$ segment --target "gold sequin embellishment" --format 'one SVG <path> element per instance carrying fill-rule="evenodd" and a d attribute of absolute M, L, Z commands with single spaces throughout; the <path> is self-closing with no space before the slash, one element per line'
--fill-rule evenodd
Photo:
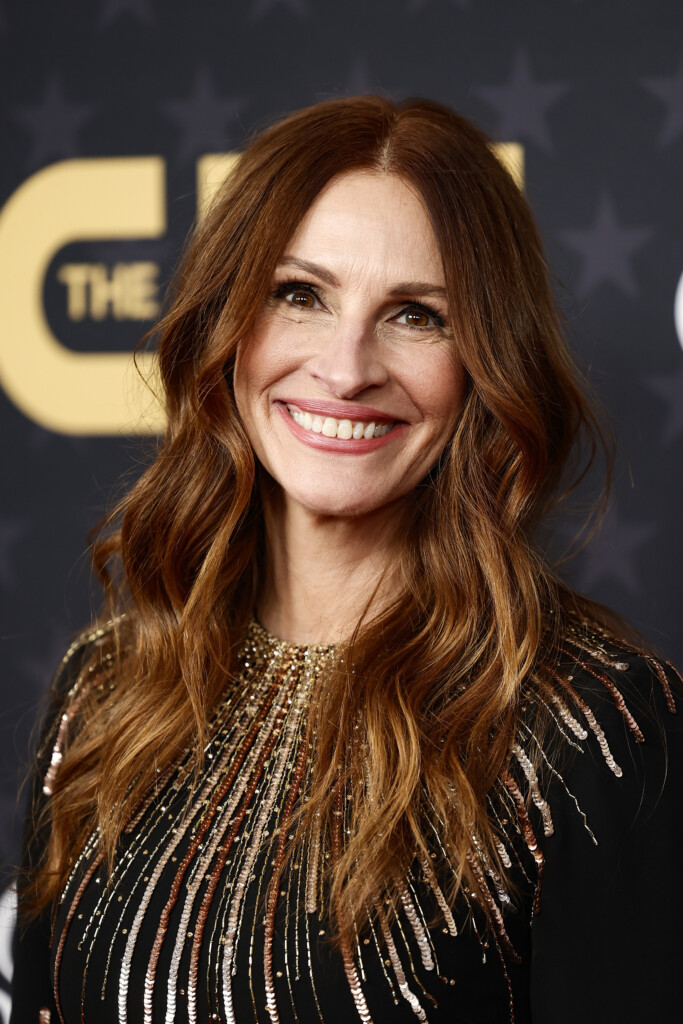
<path fill-rule="evenodd" d="M 491 946 L 503 996 L 514 1021 L 509 965 L 521 960 L 507 932 L 507 913 L 516 902 L 474 833 L 469 864 L 479 892 L 464 887 L 454 907 L 445 899 L 449 869 L 436 814 L 428 819 L 431 859 L 421 852 L 400 888 L 395 905 L 380 892 L 366 922 L 358 923 L 357 940 L 338 951 L 328 943 L 327 875 L 341 854 L 349 811 L 342 787 L 337 794 L 334 832 L 327 842 L 314 827 L 293 860 L 287 861 L 292 815 L 309 788 L 312 763 L 306 729 L 312 693 L 335 654 L 333 646 L 300 646 L 279 642 L 253 621 L 238 656 L 238 670 L 213 718 L 202 771 L 192 787 L 190 754 L 166 772 L 124 833 L 111 876 L 108 880 L 94 832 L 77 858 L 56 912 L 53 951 L 54 992 L 62 1024 L 189 1022 L 325 1024 L 330 972 L 339 971 L 344 990 L 333 988 L 337 1004 L 332 1018 L 382 1024 L 393 1018 L 372 1006 L 390 1005 L 420 1021 L 451 1019 L 459 981 L 452 974 L 454 944 L 475 932 L 482 965 Z M 551 777 L 565 784 L 522 717 L 509 766 L 488 798 L 500 862 L 527 881 L 529 914 L 540 909 L 545 860 L 541 840 L 551 840 L 555 826 L 544 786 Z M 544 704 L 566 749 L 596 744 L 613 776 L 622 776 L 595 712 L 575 689 L 571 674 L 558 669 L 556 694 Z M 568 638 L 565 653 L 599 685 L 620 713 L 634 742 L 642 742 L 642 732 L 610 674 L 628 666 L 607 653 L 593 635 L 589 645 L 576 636 Z M 80 694 L 72 689 L 59 726 L 45 783 L 48 795 L 62 759 L 63 743 Z M 665 673 L 654 667 L 670 710 L 676 707 Z M 591 841 L 596 840 L 576 799 L 567 789 Z M 78 976 L 78 1002 L 71 993 L 73 976 Z"/>

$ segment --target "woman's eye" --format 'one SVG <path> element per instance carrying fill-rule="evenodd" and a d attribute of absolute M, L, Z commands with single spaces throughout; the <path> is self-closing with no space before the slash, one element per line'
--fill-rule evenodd
<path fill-rule="evenodd" d="M 402 322 L 407 326 L 420 329 L 443 326 L 443 319 L 437 314 L 418 307 L 410 307 L 403 310 L 396 319 L 399 323 Z"/>
<path fill-rule="evenodd" d="M 296 286 L 291 283 L 285 283 L 276 289 L 275 294 L 275 298 L 284 300 L 286 304 L 296 308 L 308 309 L 321 308 L 320 300 L 313 290 L 306 287 Z"/>
<path fill-rule="evenodd" d="M 294 305 L 306 308 L 314 308 L 316 301 L 315 297 L 311 293 L 302 291 L 296 291 L 289 293 L 288 297 L 293 305 Z"/>

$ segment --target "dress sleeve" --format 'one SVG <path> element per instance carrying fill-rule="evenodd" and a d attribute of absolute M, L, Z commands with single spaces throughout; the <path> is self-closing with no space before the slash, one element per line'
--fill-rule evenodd
<path fill-rule="evenodd" d="M 11 1010 L 9 1024 L 56 1024 L 58 1019 L 53 993 L 50 963 L 51 911 L 48 907 L 39 917 L 28 920 L 22 914 L 22 904 L 20 896 L 17 921 L 13 939 L 13 970 L 11 990 Z M 48 837 L 44 826 L 37 828 L 48 797 L 43 789 L 62 715 L 69 699 L 69 695 L 88 650 L 87 638 L 71 646 L 61 664 L 51 689 L 49 704 L 42 725 L 37 753 L 32 770 L 19 869 L 19 883 L 40 861 Z"/>
<path fill-rule="evenodd" d="M 50 972 L 50 941 L 51 921 L 49 909 L 45 911 L 37 918 L 33 918 L 27 923 L 21 919 L 21 905 L 13 939 L 13 957 L 14 963 L 11 990 L 11 1011 L 9 1024 L 49 1024 L 57 1021 Z M 39 811 L 43 800 L 42 780 L 35 771 L 30 795 L 20 867 L 21 875 L 34 863 L 39 853 L 40 838 L 31 835 L 32 822 Z"/>
<path fill-rule="evenodd" d="M 583 752 L 571 749 L 571 757 L 551 783 L 554 835 L 544 842 L 545 866 L 540 912 L 532 924 L 531 999 L 533 1024 L 602 1024 L 613 1021 L 625 1024 L 680 1019 L 681 920 L 683 916 L 683 888 L 679 874 L 683 837 L 683 688 L 671 669 L 664 680 L 653 670 L 651 661 L 639 655 L 627 655 L 619 671 L 602 672 L 602 680 L 580 672 L 573 684 L 593 714 L 598 730 L 589 728 Z M 674 697 L 679 713 L 672 713 Z"/>

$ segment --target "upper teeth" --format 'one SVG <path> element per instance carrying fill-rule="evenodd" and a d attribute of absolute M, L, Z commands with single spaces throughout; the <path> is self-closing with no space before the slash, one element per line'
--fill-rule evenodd
<path fill-rule="evenodd" d="M 377 424 L 373 421 L 369 422 L 355 421 L 348 419 L 337 419 L 333 417 L 324 417 L 305 412 L 293 405 L 287 405 L 288 410 L 293 420 L 302 428 L 331 438 L 335 437 L 341 439 L 354 439 L 380 437 L 388 433 L 392 428 L 393 424 Z"/>

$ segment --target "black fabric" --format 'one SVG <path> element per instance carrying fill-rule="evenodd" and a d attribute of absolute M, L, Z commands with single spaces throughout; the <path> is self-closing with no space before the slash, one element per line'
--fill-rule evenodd
<path fill-rule="evenodd" d="M 629 658 L 630 670 L 619 675 L 618 686 L 644 735 L 644 743 L 635 742 L 621 714 L 600 682 L 583 674 L 578 685 L 601 725 L 624 776 L 616 780 L 594 742 L 586 754 L 575 756 L 564 777 L 570 791 L 575 794 L 599 843 L 593 844 L 569 798 L 562 799 L 556 784 L 552 804 L 556 833 L 544 846 L 547 859 L 542 908 L 532 928 L 531 1003 L 534 1024 L 667 1021 L 683 1019 L 679 974 L 683 945 L 681 926 L 683 907 L 680 860 L 683 838 L 683 703 L 675 682 L 679 711 L 676 716 L 667 711 L 659 681 L 644 660 Z"/>
<path fill-rule="evenodd" d="M 676 716 L 668 710 L 660 683 L 644 657 L 628 655 L 629 670 L 610 673 L 643 734 L 644 742 L 638 742 L 605 686 L 585 671 L 576 672 L 572 683 L 595 714 L 623 777 L 617 778 L 609 767 L 595 735 L 589 733 L 582 752 L 562 742 L 546 789 L 556 833 L 541 842 L 546 859 L 540 912 L 531 922 L 529 894 L 522 897 L 520 911 L 508 917 L 508 931 L 524 963 L 506 967 L 514 993 L 514 1024 L 595 1024 L 677 1020 L 681 1017 L 678 966 L 683 950 L 679 925 L 683 908 L 678 859 L 683 839 L 683 702 L 679 685 L 672 677 L 680 711 Z M 441 970 L 455 981 L 438 989 L 438 1008 L 423 1000 L 431 1024 L 506 1024 L 510 1019 L 508 984 L 493 942 L 483 964 L 480 942 L 463 920 L 460 934 L 455 940 L 434 930 Z M 56 1020 L 50 975 L 49 923 L 46 918 L 32 924 L 16 943 L 11 1024 L 37 1024 L 41 1007 L 50 1007 Z M 339 956 L 322 941 L 313 947 L 314 971 L 326 1024 L 358 1019 Z M 365 988 L 375 1024 L 397 1024 L 418 1019 L 404 999 L 395 1004 L 378 968 L 376 977 L 369 976 Z M 81 975 L 62 970 L 61 988 L 66 1024 L 80 1021 Z M 250 1024 L 254 1019 L 245 962 L 240 962 L 235 980 L 237 1024 Z M 97 1024 L 118 1020 L 114 986 L 112 999 L 86 1006 L 85 1020 Z M 314 1005 L 303 1000 L 297 1007 L 299 1024 L 314 1024 L 320 1019 Z M 281 1021 L 293 1020 L 282 979 L 276 983 Z M 141 990 L 147 960 L 132 964 L 131 993 Z M 268 1021 L 263 992 L 257 990 L 258 1021 Z M 154 1002 L 154 1022 L 163 1020 L 163 1000 Z M 186 1008 L 179 1006 L 175 1021 L 187 1021 Z M 532 808 L 532 821 L 541 837 L 540 817 Z M 83 909 L 86 916 L 93 895 L 85 895 Z M 261 964 L 255 960 L 253 978 L 260 978 Z M 164 895 L 161 889 L 154 897 L 163 908 Z M 141 1024 L 142 1018 L 129 1015 L 130 1024 Z M 41 800 L 39 778 L 35 788 L 36 800 Z M 277 928 L 281 935 L 285 920 L 279 916 Z M 160 970 L 169 958 L 163 953 Z M 96 975 L 103 965 L 93 964 Z"/>
<path fill-rule="evenodd" d="M 31 1024 L 38 1021 L 40 1009 L 49 1009 L 52 1021 L 58 1020 L 50 969 L 52 914 L 48 909 L 38 918 L 27 921 L 21 916 L 21 904 L 13 939 L 12 1009 L 9 1024 Z M 88 653 L 88 643 L 85 639 L 82 643 L 76 642 L 67 654 L 55 678 L 48 697 L 48 708 L 41 727 L 32 777 L 21 854 L 18 882 L 20 891 L 27 872 L 40 862 L 47 838 L 44 824 L 41 831 L 38 827 L 47 798 L 43 792 L 43 785 L 58 727 L 69 689 L 73 684 Z"/>
<path fill-rule="evenodd" d="M 20 920 L 13 936 L 13 953 L 14 963 L 12 983 L 12 1004 L 10 1024 L 39 1024 L 39 1009 L 46 1008 L 52 1011 L 52 1021 L 57 1021 L 57 1017 L 50 972 L 50 946 L 51 926 L 49 913 L 45 913 L 38 919 L 34 920 L 27 926 Z M 28 851 L 24 848 L 23 867 L 30 863 Z"/>

